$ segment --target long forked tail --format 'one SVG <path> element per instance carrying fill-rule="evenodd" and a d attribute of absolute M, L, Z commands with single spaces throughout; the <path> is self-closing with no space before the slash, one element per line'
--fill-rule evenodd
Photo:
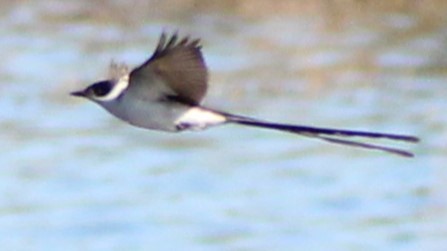
<path fill-rule="evenodd" d="M 224 114 L 227 119 L 227 122 L 256 127 L 284 131 L 297 134 L 308 137 L 317 138 L 332 143 L 382 151 L 405 157 L 414 157 L 413 153 L 404 150 L 372 144 L 337 138 L 335 137 L 353 137 L 376 138 L 383 138 L 414 143 L 419 142 L 419 138 L 413 136 L 384 133 L 348 130 L 341 129 L 323 128 L 307 126 L 282 124 L 267 122 L 246 117 L 228 114 Z"/>

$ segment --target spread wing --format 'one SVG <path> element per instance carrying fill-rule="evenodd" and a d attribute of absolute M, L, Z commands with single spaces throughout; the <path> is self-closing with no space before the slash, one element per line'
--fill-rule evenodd
<path fill-rule="evenodd" d="M 130 81 L 129 88 L 146 91 L 164 90 L 167 88 L 167 93 L 163 94 L 168 98 L 172 98 L 190 104 L 199 104 L 205 95 L 207 88 L 207 69 L 201 52 L 200 39 L 191 40 L 189 37 L 185 37 L 180 40 L 175 32 L 169 39 L 163 32 L 156 48 L 156 49 L 151 57 L 145 62 L 130 73 Z M 148 88 L 135 88 L 135 85 L 161 85 Z M 152 96 L 153 94 L 146 94 Z"/>

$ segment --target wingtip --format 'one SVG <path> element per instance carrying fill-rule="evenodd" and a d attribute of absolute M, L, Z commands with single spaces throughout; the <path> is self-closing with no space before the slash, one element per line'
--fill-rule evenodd
<path fill-rule="evenodd" d="M 161 51 L 179 46 L 193 47 L 194 48 L 201 49 L 202 47 L 200 38 L 192 38 L 192 37 L 188 35 L 182 36 L 179 35 L 179 31 L 177 29 L 172 32 L 172 33 L 165 30 L 162 31 L 156 50 L 157 53 L 161 52 Z"/>

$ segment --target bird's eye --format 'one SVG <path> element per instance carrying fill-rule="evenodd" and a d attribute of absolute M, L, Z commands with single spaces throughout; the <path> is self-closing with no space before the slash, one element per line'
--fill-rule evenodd
<path fill-rule="evenodd" d="M 93 85 L 91 88 L 95 96 L 100 97 L 107 95 L 110 91 L 112 87 L 111 83 L 107 81 L 101 81 L 103 82 L 99 82 Z"/>

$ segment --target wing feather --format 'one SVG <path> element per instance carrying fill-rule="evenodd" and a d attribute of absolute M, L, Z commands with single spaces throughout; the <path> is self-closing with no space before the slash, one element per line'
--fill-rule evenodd
<path fill-rule="evenodd" d="M 133 70 L 130 75 L 130 89 L 132 85 L 138 85 L 165 84 L 172 91 L 164 95 L 171 96 L 177 96 L 179 101 L 180 100 L 193 104 L 199 104 L 206 94 L 208 77 L 206 65 L 201 52 L 200 39 L 191 40 L 188 36 L 179 40 L 179 36 L 176 32 L 168 38 L 165 33 L 162 33 L 157 46 L 153 54 L 148 60 L 138 67 Z M 162 81 L 151 81 L 155 78 Z M 152 88 L 146 88 L 149 92 Z M 145 88 L 135 88 L 141 90 Z M 157 88 L 159 90 L 164 88 Z"/>

